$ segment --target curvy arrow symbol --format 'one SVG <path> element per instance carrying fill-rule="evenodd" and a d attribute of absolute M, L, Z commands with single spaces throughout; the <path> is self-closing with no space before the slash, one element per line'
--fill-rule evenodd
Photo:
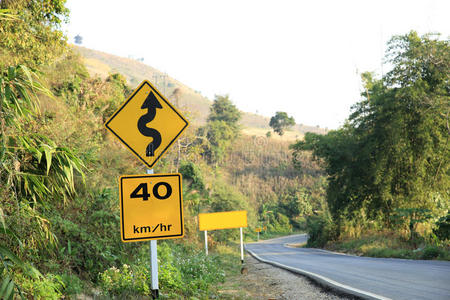
<path fill-rule="evenodd" d="M 152 128 L 147 128 L 147 123 L 151 122 L 155 117 L 157 108 L 162 108 L 161 104 L 158 101 L 152 91 L 146 98 L 140 109 L 147 109 L 147 113 L 139 118 L 138 123 L 138 128 L 141 134 L 148 137 L 152 137 L 153 139 L 151 143 L 149 143 L 146 149 L 146 157 L 153 157 L 156 149 L 160 146 L 161 142 L 161 134 L 156 130 Z"/>

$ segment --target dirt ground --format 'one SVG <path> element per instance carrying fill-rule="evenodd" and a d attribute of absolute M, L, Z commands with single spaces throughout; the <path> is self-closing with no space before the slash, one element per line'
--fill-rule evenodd
<path fill-rule="evenodd" d="M 291 300 L 306 299 L 322 300 L 323 299 L 331 300 L 340 299 L 357 299 L 349 296 L 340 295 L 319 286 L 307 278 L 273 266 L 260 262 L 247 253 L 244 266 L 247 270 L 242 274 L 227 281 L 227 284 L 220 289 L 221 298 L 228 299 L 253 299 L 257 300 L 262 299 L 267 300 L 272 299 L 276 300 L 287 299 Z"/>

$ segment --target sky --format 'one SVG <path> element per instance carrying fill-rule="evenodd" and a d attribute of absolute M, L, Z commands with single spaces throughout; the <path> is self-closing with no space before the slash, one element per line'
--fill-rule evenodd
<path fill-rule="evenodd" d="M 383 0 L 369 1 L 341 1 L 233 0 L 222 1 L 214 0 L 130 0 L 126 1 L 108 0 L 67 0 L 67 6 L 70 10 L 70 21 L 64 28 L 71 42 L 78 33 L 84 38 L 82 46 L 125 57 L 143 57 L 145 63 L 180 81 L 213 100 L 215 95 L 228 94 L 235 105 L 241 110 L 271 117 L 278 111 L 284 111 L 295 118 L 296 123 L 334 129 L 342 125 L 350 113 L 352 105 L 360 99 L 361 85 L 360 72 L 371 71 L 380 75 L 390 68 L 383 61 L 386 44 L 393 35 L 402 35 L 414 30 L 421 34 L 438 31 L 444 39 L 450 36 L 450 1 Z"/>

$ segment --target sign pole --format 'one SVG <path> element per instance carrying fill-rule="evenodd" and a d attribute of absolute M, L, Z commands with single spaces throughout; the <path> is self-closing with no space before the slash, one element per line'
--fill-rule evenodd
<path fill-rule="evenodd" d="M 158 276 L 158 271 L 157 250 L 157 240 L 151 240 L 150 243 L 151 266 L 151 286 L 153 299 L 158 299 L 159 297 Z"/>
<path fill-rule="evenodd" d="M 207 234 L 207 230 L 204 231 L 205 245 L 205 252 L 207 256 L 208 254 L 208 247 Z"/>
<path fill-rule="evenodd" d="M 243 265 L 244 261 L 243 246 L 243 231 L 241 226 L 240 229 L 240 242 L 241 258 L 241 262 Z"/>
<path fill-rule="evenodd" d="M 259 236 L 260 234 L 258 230 L 257 235 L 257 241 L 259 241 Z"/>
<path fill-rule="evenodd" d="M 152 295 L 153 299 L 158 299 L 159 297 L 158 275 L 158 271 L 157 250 L 157 240 L 150 240 L 149 245 L 150 243 L 150 251 L 151 273 L 151 283 Z M 147 169 L 147 174 L 154 174 L 153 169 Z"/>

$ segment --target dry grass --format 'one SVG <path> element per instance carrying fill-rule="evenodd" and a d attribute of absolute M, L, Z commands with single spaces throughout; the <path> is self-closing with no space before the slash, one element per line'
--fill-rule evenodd
<path fill-rule="evenodd" d="M 280 136 L 271 130 L 271 135 L 270 139 L 272 140 L 288 142 L 296 142 L 294 141 L 299 140 L 303 139 L 304 135 L 298 131 L 290 130 L 285 132 L 283 136 Z M 266 137 L 266 133 L 270 130 L 266 129 L 260 128 L 247 128 L 249 127 L 242 129 L 242 133 L 249 136 L 264 137 Z"/>
<path fill-rule="evenodd" d="M 190 121 L 199 125 L 203 125 L 206 121 L 212 101 L 197 91 L 194 90 L 175 79 L 152 67 L 136 60 L 117 56 L 102 52 L 78 46 L 73 46 L 76 51 L 80 53 L 89 72 L 93 76 L 99 76 L 104 79 L 108 74 L 117 72 L 122 74 L 126 77 L 129 84 L 133 87 L 137 86 L 144 79 L 150 80 L 174 105 L 178 102 L 178 108 L 192 112 L 195 118 Z M 242 121 L 243 126 L 252 130 L 255 129 L 255 133 L 251 132 L 248 135 L 264 136 L 269 129 L 269 122 L 270 118 L 259 115 L 253 113 L 243 112 Z M 296 137 L 301 138 L 303 133 L 307 132 L 326 133 L 326 130 L 315 126 L 300 125 L 296 124 L 293 128 L 292 132 L 288 132 L 279 140 L 295 141 Z M 171 96 L 176 88 L 180 89 L 181 93 L 178 101 Z M 274 133 L 272 135 L 274 139 L 280 139 Z M 162 85 L 163 81 L 163 76 L 165 76 L 165 86 Z M 154 82 L 154 78 L 158 78 L 159 82 Z"/>

